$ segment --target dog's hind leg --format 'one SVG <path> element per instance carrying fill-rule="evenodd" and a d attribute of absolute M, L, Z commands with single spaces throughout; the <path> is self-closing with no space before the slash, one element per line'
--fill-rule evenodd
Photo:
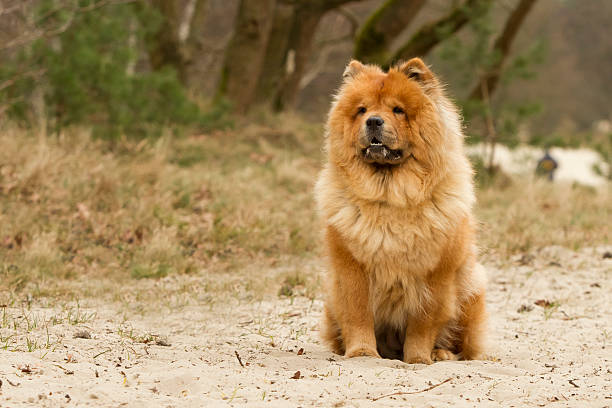
<path fill-rule="evenodd" d="M 481 358 L 484 348 L 484 344 L 486 325 L 486 319 L 485 292 L 483 288 L 481 292 L 467 299 L 462 306 L 462 314 L 459 320 L 458 348 L 460 352 L 461 359 L 468 360 Z"/>
<path fill-rule="evenodd" d="M 337 321 L 327 306 L 325 306 L 321 330 L 321 335 L 323 340 L 331 347 L 333 352 L 342 355 L 345 353 L 345 348 L 341 333 L 341 331 Z"/>

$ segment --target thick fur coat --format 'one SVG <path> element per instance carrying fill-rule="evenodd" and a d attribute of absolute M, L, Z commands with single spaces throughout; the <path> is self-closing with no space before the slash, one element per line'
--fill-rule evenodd
<path fill-rule="evenodd" d="M 329 257 L 326 304 L 323 325 L 323 338 L 335 352 L 349 357 L 364 356 L 398 358 L 411 363 L 430 363 L 436 360 L 477 358 L 482 354 L 485 317 L 485 278 L 483 268 L 476 263 L 476 248 L 472 210 L 474 196 L 471 167 L 464 153 L 461 120 L 456 108 L 447 98 L 437 78 L 420 59 L 416 58 L 385 71 L 353 60 L 346 68 L 343 81 L 329 114 L 326 135 L 327 162 L 320 174 L 315 189 L 316 199 L 326 230 L 325 239 Z"/>

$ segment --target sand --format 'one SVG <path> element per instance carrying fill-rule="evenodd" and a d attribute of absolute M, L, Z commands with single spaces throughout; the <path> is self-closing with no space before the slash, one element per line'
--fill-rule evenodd
<path fill-rule="evenodd" d="M 552 247 L 502 263 L 492 259 L 484 261 L 489 273 L 490 346 L 486 361 L 439 362 L 432 365 L 411 365 L 398 361 L 365 358 L 347 359 L 329 352 L 318 340 L 318 323 L 322 308 L 320 296 L 312 300 L 304 297 L 284 298 L 269 295 L 264 301 L 236 301 L 234 297 L 207 305 L 170 308 L 151 305 L 141 314 L 125 313 L 119 305 L 97 304 L 95 299 L 81 302 L 79 310 L 33 304 L 30 308 L 0 307 L 3 321 L 0 337 L 0 407 L 40 406 L 159 407 L 242 406 L 291 407 L 326 406 L 507 407 L 612 407 L 612 323 L 611 259 L 603 259 L 610 246 L 576 251 Z M 76 332 L 87 332 L 91 338 L 73 338 Z M 35 351 L 27 352 L 28 343 Z"/>

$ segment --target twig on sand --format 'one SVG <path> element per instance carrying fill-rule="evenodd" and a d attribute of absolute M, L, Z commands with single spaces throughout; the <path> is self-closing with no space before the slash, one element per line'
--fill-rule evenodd
<path fill-rule="evenodd" d="M 17 382 L 15 383 L 11 381 L 11 380 L 7 378 L 6 381 L 7 379 L 7 381 L 10 385 L 15 387 L 21 385 L 21 383 Z"/>
<path fill-rule="evenodd" d="M 108 349 L 99 353 L 92 357 L 94 358 L 94 359 L 100 356 L 101 355 L 102 355 L 111 351 L 113 350 L 110 348 L 108 348 Z"/>
<path fill-rule="evenodd" d="M 415 394 L 429 391 L 435 388 L 452 380 L 453 378 L 454 377 L 450 377 L 445 380 L 439 383 L 418 391 L 404 392 L 397 392 L 384 395 L 373 399 L 372 401 L 376 401 L 386 397 L 398 395 L 400 395 Z"/>
<path fill-rule="evenodd" d="M 74 373 L 74 371 L 72 370 L 67 369 L 62 366 L 58 364 L 52 364 L 58 367 L 64 371 L 64 374 L 69 375 L 75 374 Z"/>
<path fill-rule="evenodd" d="M 237 351 L 235 349 L 235 354 L 238 360 L 238 361 L 242 367 L 245 367 Z"/>

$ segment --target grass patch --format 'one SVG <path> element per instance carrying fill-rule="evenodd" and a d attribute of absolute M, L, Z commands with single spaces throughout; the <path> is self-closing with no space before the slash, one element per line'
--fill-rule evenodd
<path fill-rule="evenodd" d="M 138 264 L 130 267 L 130 273 L 131 277 L 135 279 L 152 278 L 161 278 L 166 276 L 173 271 L 171 266 L 167 264 L 147 265 L 142 265 Z"/>

